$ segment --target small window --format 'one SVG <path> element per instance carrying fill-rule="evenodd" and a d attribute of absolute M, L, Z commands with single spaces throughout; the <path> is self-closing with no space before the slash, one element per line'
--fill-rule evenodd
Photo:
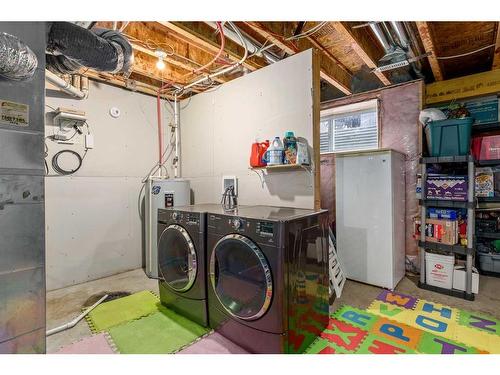
<path fill-rule="evenodd" d="M 323 111 L 321 115 L 320 128 L 320 152 L 325 153 L 376 149 L 379 147 L 377 103 L 377 99 L 365 102 L 359 103 L 335 108 Z"/>

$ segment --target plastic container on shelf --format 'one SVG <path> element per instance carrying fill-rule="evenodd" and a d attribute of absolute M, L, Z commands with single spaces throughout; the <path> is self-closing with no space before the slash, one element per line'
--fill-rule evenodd
<path fill-rule="evenodd" d="M 297 162 L 297 139 L 294 135 L 294 131 L 288 131 L 285 133 L 285 137 L 283 141 L 284 147 L 284 164 L 296 164 Z"/>
<path fill-rule="evenodd" d="M 479 267 L 481 271 L 496 273 L 500 274 L 500 254 L 484 253 L 482 253 L 478 252 L 479 260 Z"/>
<path fill-rule="evenodd" d="M 480 161 L 483 160 L 493 160 L 500 159 L 500 135 L 494 135 L 492 136 L 488 136 L 474 137 L 472 140 L 472 145 L 471 147 L 472 153 L 475 159 Z"/>
<path fill-rule="evenodd" d="M 263 141 L 265 142 L 260 142 L 257 138 L 256 141 L 252 144 L 250 160 L 250 166 L 253 167 L 262 167 L 266 165 L 265 161 L 263 159 L 264 155 L 267 150 L 269 146 L 269 140 Z"/>
<path fill-rule="evenodd" d="M 430 156 L 436 157 L 447 156 L 451 156 L 468 155 L 470 151 L 471 135 L 472 126 L 474 119 L 470 117 L 466 117 L 468 118 L 440 120 L 428 122 L 425 126 L 425 132 Z"/>
<path fill-rule="evenodd" d="M 426 252 L 425 254 L 426 268 L 426 284 L 447 289 L 452 289 L 453 283 L 453 276 L 455 259 L 453 255 L 442 255 Z"/>
<path fill-rule="evenodd" d="M 455 266 L 453 276 L 453 289 L 459 290 L 466 291 L 466 270 L 464 266 Z M 472 267 L 472 293 L 478 294 L 479 288 L 479 275 L 476 268 Z"/>
<path fill-rule="evenodd" d="M 265 153 L 263 159 L 267 164 L 269 166 L 275 165 L 279 165 L 283 164 L 284 151 L 284 147 L 282 142 L 280 138 L 276 136 Z"/>

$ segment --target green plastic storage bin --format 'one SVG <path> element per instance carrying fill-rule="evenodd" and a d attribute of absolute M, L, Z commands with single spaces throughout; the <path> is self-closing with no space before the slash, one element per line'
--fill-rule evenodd
<path fill-rule="evenodd" d="M 430 155 L 434 157 L 468 155 L 470 152 L 471 130 L 474 119 L 470 117 L 465 118 L 441 120 L 429 122 L 425 127 L 426 137 Z"/>

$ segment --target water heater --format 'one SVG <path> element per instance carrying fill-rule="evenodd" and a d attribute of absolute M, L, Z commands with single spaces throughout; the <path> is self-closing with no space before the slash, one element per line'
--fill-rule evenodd
<path fill-rule="evenodd" d="M 158 209 L 176 206 L 190 205 L 190 184 L 188 180 L 180 179 L 171 179 L 155 176 L 150 176 L 146 182 L 145 195 L 145 221 L 146 253 L 145 259 L 146 267 L 146 273 L 148 277 L 157 278 L 158 274 L 157 229 L 157 215 Z"/>

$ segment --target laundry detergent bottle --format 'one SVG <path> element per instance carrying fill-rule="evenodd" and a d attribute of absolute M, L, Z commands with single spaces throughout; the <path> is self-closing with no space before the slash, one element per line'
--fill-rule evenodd
<path fill-rule="evenodd" d="M 284 148 L 283 144 L 280 138 L 279 136 L 275 137 L 265 154 L 264 159 L 268 166 L 276 165 L 280 165 L 283 164 Z"/>
<path fill-rule="evenodd" d="M 261 167 L 266 165 L 265 161 L 263 160 L 265 152 L 266 152 L 270 144 L 269 140 L 263 141 L 265 142 L 260 142 L 257 138 L 252 145 L 250 160 L 250 166 L 253 167 Z"/>
<path fill-rule="evenodd" d="M 297 162 L 297 139 L 294 135 L 294 131 L 288 131 L 285 133 L 284 144 L 284 164 L 296 164 Z"/>

